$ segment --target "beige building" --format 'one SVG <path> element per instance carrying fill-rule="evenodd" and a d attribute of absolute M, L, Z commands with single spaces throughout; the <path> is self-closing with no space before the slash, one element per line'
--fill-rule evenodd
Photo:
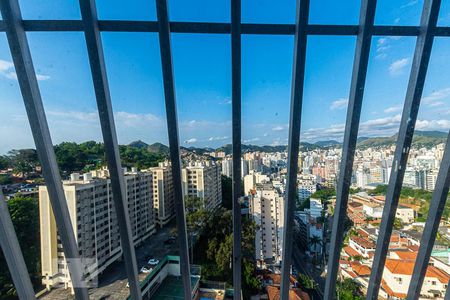
<path fill-rule="evenodd" d="M 113 200 L 110 180 L 105 177 L 101 178 L 93 178 L 92 173 L 88 173 L 81 176 L 76 173 L 71 175 L 70 180 L 62 182 L 75 236 L 78 245 L 80 257 L 84 260 L 86 280 L 92 281 L 112 263 L 120 258 L 122 253 L 119 230 Z M 40 227 L 41 235 L 41 264 L 43 280 L 43 284 L 48 289 L 56 285 L 62 285 L 66 288 L 72 288 L 67 263 L 59 237 L 46 186 L 39 186 Z M 145 240 L 156 231 L 153 209 L 152 178 L 151 173 L 133 171 L 125 174 L 125 193 L 127 197 L 133 240 L 135 245 Z M 96 176 L 100 175 L 107 176 L 107 171 L 103 170 L 104 173 L 93 172 Z"/>
<path fill-rule="evenodd" d="M 175 202 L 173 187 L 173 183 L 172 174 L 170 163 L 166 161 L 167 162 L 159 163 L 158 167 L 150 168 L 153 178 L 153 200 L 156 220 L 159 226 L 162 227 L 171 221 L 175 216 L 174 206 Z"/>
<path fill-rule="evenodd" d="M 184 196 L 194 196 L 203 199 L 204 207 L 209 210 L 213 210 L 220 206 L 222 202 L 221 175 L 221 168 L 219 164 L 212 161 L 198 161 L 189 163 L 186 167 L 182 169 L 182 174 L 183 192 Z"/>
<path fill-rule="evenodd" d="M 279 264 L 282 259 L 282 244 L 283 236 L 284 214 L 284 199 L 277 189 L 270 183 L 256 184 L 256 194 L 250 199 L 250 212 L 259 229 L 256 231 L 255 240 L 255 256 L 257 260 L 263 260 L 269 264 Z"/>

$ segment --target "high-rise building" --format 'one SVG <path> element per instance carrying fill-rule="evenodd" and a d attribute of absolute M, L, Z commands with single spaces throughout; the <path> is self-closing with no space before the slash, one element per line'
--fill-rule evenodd
<path fill-rule="evenodd" d="M 222 175 L 224 175 L 231 178 L 232 176 L 232 159 L 230 158 L 224 158 L 222 161 Z"/>
<path fill-rule="evenodd" d="M 279 264 L 282 259 L 282 251 L 284 212 L 284 199 L 277 189 L 270 183 L 265 183 L 263 184 L 257 184 L 256 193 L 250 201 L 250 211 L 252 216 L 258 227 L 255 237 L 255 255 L 257 260 L 264 261 L 268 264 Z"/>
<path fill-rule="evenodd" d="M 204 207 L 209 210 L 212 210 L 220 206 L 222 202 L 221 175 L 221 170 L 220 165 L 212 161 L 190 162 L 182 171 L 183 192 L 184 196 L 195 196 L 203 199 Z"/>
<path fill-rule="evenodd" d="M 119 231 L 111 187 L 110 178 L 92 178 L 92 173 L 87 173 L 81 177 L 76 173 L 71 175 L 70 180 L 63 182 L 65 196 L 80 256 L 86 259 L 84 274 L 87 281 L 95 280 L 109 265 L 120 258 L 122 254 Z M 44 286 L 49 289 L 53 286 L 62 284 L 66 288 L 73 288 L 67 266 L 71 259 L 66 259 L 58 233 L 48 193 L 46 186 L 39 186 L 39 195 L 40 224 L 41 240 L 41 266 Z M 153 210 L 152 189 L 152 175 L 148 172 L 138 172 L 125 173 L 125 192 L 131 227 L 133 244 L 138 244 L 146 239 L 155 232 L 155 222 Z"/>
<path fill-rule="evenodd" d="M 150 168 L 152 174 L 153 180 L 153 199 L 155 215 L 157 223 L 160 227 L 164 226 L 172 220 L 175 216 L 174 206 L 175 202 L 173 186 L 172 172 L 169 162 L 162 162 L 156 167 Z"/>

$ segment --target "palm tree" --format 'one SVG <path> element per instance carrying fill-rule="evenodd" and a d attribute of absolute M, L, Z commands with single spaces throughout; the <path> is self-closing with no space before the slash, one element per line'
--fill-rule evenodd
<path fill-rule="evenodd" d="M 322 244 L 322 241 L 320 237 L 315 235 L 309 240 L 309 244 L 311 247 L 311 249 L 314 249 L 315 257 L 315 261 L 317 261 L 317 246 Z"/>

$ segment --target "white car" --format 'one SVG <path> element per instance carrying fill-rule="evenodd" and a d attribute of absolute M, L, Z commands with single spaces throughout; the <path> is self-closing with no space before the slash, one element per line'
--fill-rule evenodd
<path fill-rule="evenodd" d="M 152 260 L 151 258 L 148 262 L 149 265 L 154 266 L 158 265 L 159 264 L 159 260 L 154 258 Z"/>
<path fill-rule="evenodd" d="M 141 268 L 140 272 L 143 273 L 150 273 L 152 270 L 152 268 L 148 268 L 145 266 Z"/>

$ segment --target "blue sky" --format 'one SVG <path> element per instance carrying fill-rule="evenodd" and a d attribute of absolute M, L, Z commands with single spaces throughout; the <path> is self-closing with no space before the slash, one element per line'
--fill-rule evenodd
<path fill-rule="evenodd" d="M 181 143 L 188 146 L 218 146 L 231 142 L 231 70 L 230 37 L 226 35 L 172 34 L 172 43 Z M 167 143 L 167 135 L 158 40 L 156 33 L 103 33 L 102 37 L 119 142 L 126 143 L 139 139 L 151 143 L 156 141 Z M 54 143 L 70 141 L 102 140 L 85 43 L 82 33 L 40 33 L 32 32 L 28 37 L 51 132 Z M 246 36 L 242 37 L 242 102 L 243 142 L 255 144 L 287 144 L 293 49 L 293 36 Z M 308 39 L 304 101 L 302 117 L 302 140 L 313 141 L 328 139 L 342 140 L 356 37 L 315 36 Z M 386 136 L 394 134 L 398 129 L 416 38 L 373 37 L 360 130 L 360 136 Z M 5 35 L 0 33 L 0 154 L 14 148 L 34 147 Z M 448 130 L 450 126 L 450 38 L 440 38 L 435 41 L 417 126 L 421 130 Z M 230 22 L 230 1 L 208 0 L 169 0 L 170 19 L 176 21 L 201 21 Z M 294 23 L 295 15 L 295 0 L 242 0 L 242 22 Z M 312 0 L 309 22 L 319 24 L 358 24 L 360 1 Z M 97 0 L 98 14 L 101 19 L 156 20 L 155 3 L 151 0 L 137 0 L 124 2 L 117 0 Z M 386 25 L 418 25 L 423 0 L 378 0 L 376 23 Z M 23 17 L 27 19 L 80 19 L 78 0 L 51 0 L 44 1 L 20 0 Z M 450 26 L 450 1 L 443 1 L 439 22 L 441 26 Z"/>

